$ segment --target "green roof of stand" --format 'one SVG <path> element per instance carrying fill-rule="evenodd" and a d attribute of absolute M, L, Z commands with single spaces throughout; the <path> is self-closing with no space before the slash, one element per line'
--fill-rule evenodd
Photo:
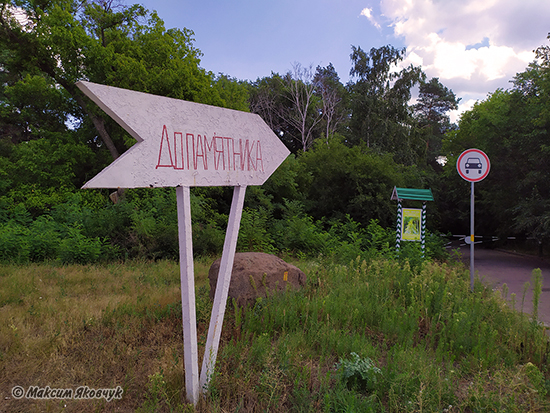
<path fill-rule="evenodd" d="M 433 195 L 431 189 L 420 189 L 404 188 L 400 188 L 394 187 L 391 198 L 391 200 L 399 200 L 406 199 L 410 200 L 429 201 L 434 201 Z"/>

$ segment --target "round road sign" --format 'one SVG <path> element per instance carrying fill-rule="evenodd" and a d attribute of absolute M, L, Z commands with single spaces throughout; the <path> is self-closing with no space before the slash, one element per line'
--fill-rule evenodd
<path fill-rule="evenodd" d="M 478 182 L 484 179 L 488 175 L 490 168 L 490 162 L 488 156 L 482 151 L 478 149 L 468 149 L 460 155 L 457 161 L 457 170 L 460 176 L 464 179 L 471 182 Z"/>

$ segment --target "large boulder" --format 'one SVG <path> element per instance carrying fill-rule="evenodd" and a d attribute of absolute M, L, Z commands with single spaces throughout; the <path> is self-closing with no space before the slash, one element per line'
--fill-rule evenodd
<path fill-rule="evenodd" d="M 232 270 L 232 275 L 229 290 L 229 299 L 235 299 L 238 305 L 242 307 L 249 305 L 254 304 L 258 297 L 266 297 L 266 291 L 271 295 L 276 292 L 286 291 L 287 288 L 298 289 L 306 285 L 306 276 L 300 269 L 271 254 L 254 252 L 247 252 L 245 253 L 236 253 Z M 214 298 L 217 282 L 221 259 L 221 257 L 212 264 L 209 271 L 210 291 L 210 299 Z"/>

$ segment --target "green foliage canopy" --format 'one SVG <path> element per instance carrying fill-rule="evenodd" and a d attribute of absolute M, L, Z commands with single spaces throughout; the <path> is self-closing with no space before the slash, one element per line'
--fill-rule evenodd
<path fill-rule="evenodd" d="M 201 52 L 193 46 L 193 32 L 188 29 L 167 29 L 156 13 L 147 11 L 141 5 L 123 6 L 111 1 L 83 1 L 58 0 L 49 2 L 29 1 L 5 1 L 0 11 L 0 59 L 2 84 L 0 88 L 0 175 L 7 179 L 0 185 L 13 203 L 23 202 L 36 215 L 67 198 L 63 195 L 76 189 L 134 143 L 133 139 L 117 124 L 86 98 L 74 84 L 80 79 L 166 96 L 247 111 L 247 91 L 244 85 L 225 75 L 216 76 L 200 67 Z M 36 194 L 44 195 L 40 205 L 36 200 Z"/>
<path fill-rule="evenodd" d="M 351 97 L 350 143 L 355 144 L 362 142 L 381 153 L 392 153 L 397 162 L 409 165 L 415 164 L 423 157 L 425 148 L 420 139 L 418 132 L 413 126 L 412 112 L 408 104 L 411 98 L 411 89 L 426 77 L 419 67 L 410 66 L 399 70 L 394 70 L 405 57 L 405 49 L 397 49 L 389 45 L 378 48 L 372 48 L 369 53 L 358 47 L 352 47 L 351 59 L 353 64 L 350 73 L 357 81 L 348 85 Z"/>
<path fill-rule="evenodd" d="M 521 235 L 533 237 L 540 241 L 550 238 L 550 169 L 548 164 L 550 129 L 550 98 L 550 67 L 547 61 L 531 63 L 526 71 L 517 75 L 514 80 L 514 86 L 510 91 L 497 90 L 484 101 L 476 103 L 472 109 L 462 115 L 458 129 L 449 133 L 444 143 L 444 149 L 449 158 L 447 177 L 456 172 L 452 170 L 456 162 L 456 157 L 464 150 L 471 147 L 476 147 L 486 152 L 491 160 L 491 172 L 487 179 L 476 186 L 476 196 L 484 207 L 480 208 L 479 231 L 504 235 Z M 449 194 L 457 204 L 465 204 L 459 201 L 458 197 L 464 198 L 464 194 Z"/>

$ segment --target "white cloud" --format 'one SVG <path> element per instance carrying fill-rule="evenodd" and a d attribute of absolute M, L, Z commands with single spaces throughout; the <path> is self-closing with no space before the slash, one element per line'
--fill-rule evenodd
<path fill-rule="evenodd" d="M 550 15 L 550 1 L 524 0 L 520 2 L 513 0 L 380 0 L 380 5 L 383 15 L 388 19 L 395 35 L 402 38 L 407 48 L 408 56 L 406 64 L 421 65 L 429 77 L 439 77 L 442 83 L 453 90 L 458 97 L 468 98 L 468 104 L 478 99 L 483 99 L 497 88 L 509 88 L 514 75 L 525 70 L 529 62 L 535 59 L 533 50 L 546 42 L 546 36 L 550 28 L 545 17 Z"/>
<path fill-rule="evenodd" d="M 475 99 L 469 99 L 466 101 L 460 101 L 457 110 L 454 110 L 449 113 L 450 121 L 453 123 L 457 123 L 459 119 L 461 114 L 473 108 L 474 104 L 478 101 Z"/>
<path fill-rule="evenodd" d="M 378 29 L 382 28 L 381 27 L 372 14 L 372 8 L 365 8 L 361 11 L 360 16 L 364 16 Z"/>
<path fill-rule="evenodd" d="M 24 9 L 17 7 L 8 4 L 6 9 L 4 13 L 8 12 L 23 28 L 32 24 L 27 15 Z"/>

